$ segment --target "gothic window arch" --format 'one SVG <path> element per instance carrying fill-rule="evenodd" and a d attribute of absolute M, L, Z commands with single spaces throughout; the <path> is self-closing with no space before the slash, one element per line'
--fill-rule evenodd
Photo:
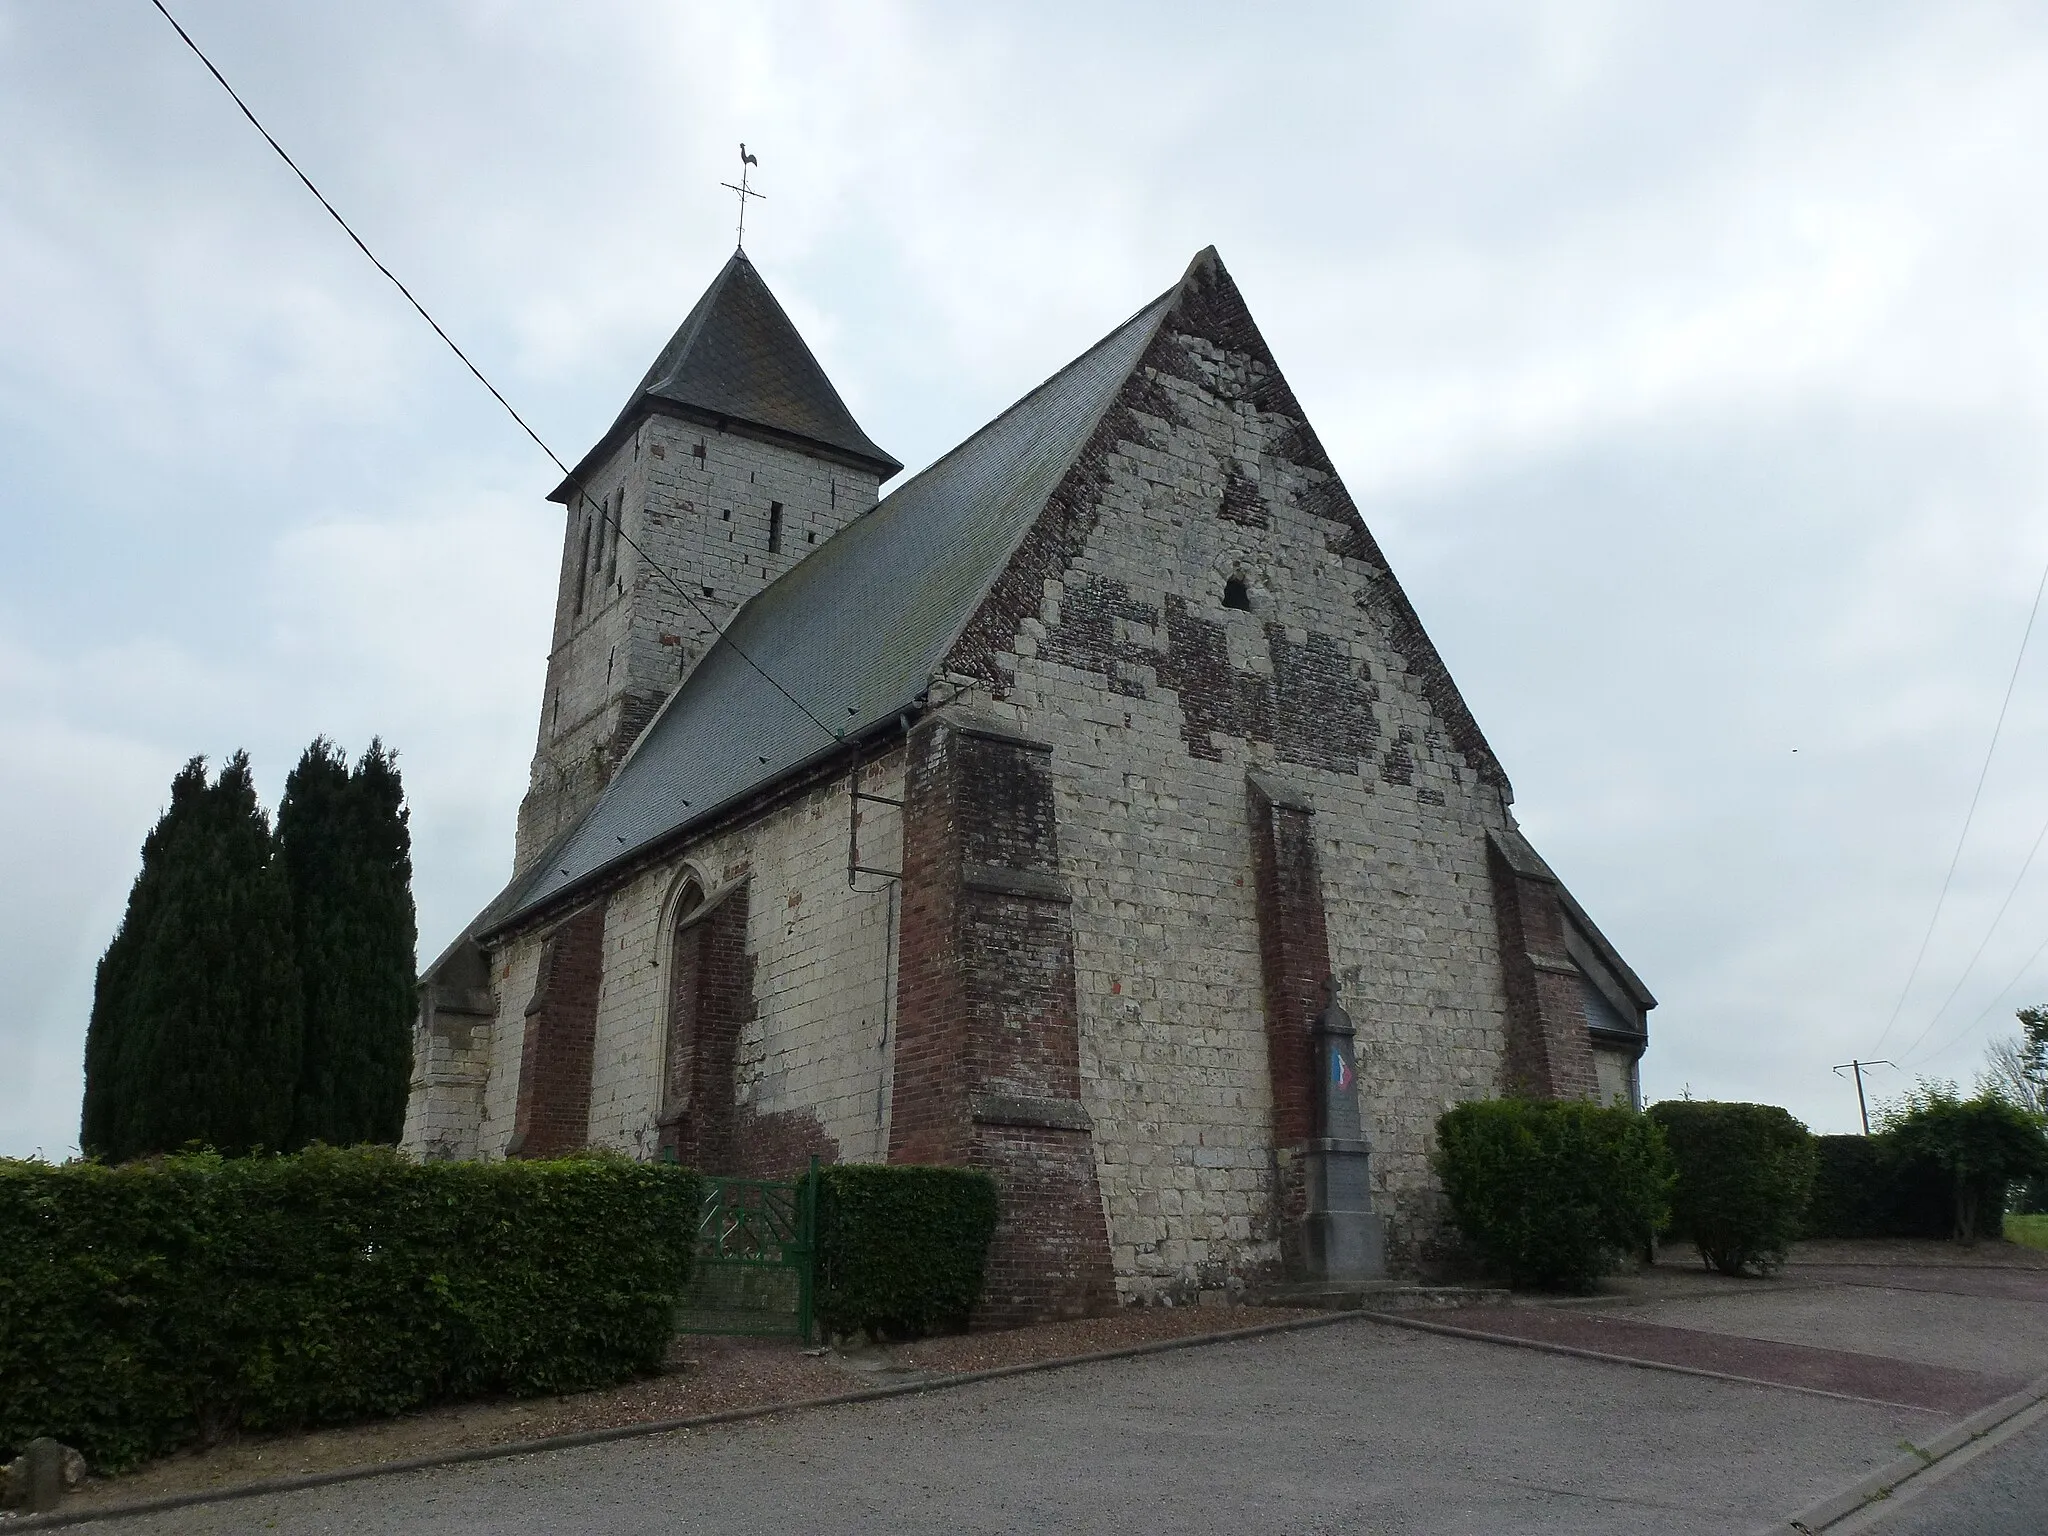
<path fill-rule="evenodd" d="M 664 928 L 667 950 L 667 991 L 664 1019 L 662 1094 L 659 1122 L 665 1133 L 689 1110 L 690 1056 L 694 1038 L 697 955 L 692 920 L 705 904 L 702 880 L 692 871 L 686 872 L 669 905 L 669 916 Z"/>
<path fill-rule="evenodd" d="M 663 928 L 667 967 L 658 1124 L 660 1154 L 713 1174 L 730 1171 L 734 1114 L 734 1062 L 740 1028 L 752 1012 L 751 961 L 746 954 L 747 902 L 744 882 L 713 893 L 700 873 L 687 867 L 677 879 Z"/>

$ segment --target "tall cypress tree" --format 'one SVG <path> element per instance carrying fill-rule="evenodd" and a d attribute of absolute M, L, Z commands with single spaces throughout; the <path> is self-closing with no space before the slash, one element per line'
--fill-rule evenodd
<path fill-rule="evenodd" d="M 169 878 L 165 867 L 171 845 L 198 814 L 207 790 L 204 758 L 194 757 L 173 779 L 170 805 L 142 843 L 141 863 L 119 929 L 99 962 L 85 1049 L 85 1078 L 80 1147 L 89 1155 L 117 1158 L 128 1154 L 130 1109 L 136 1089 L 133 1014 L 138 957 L 145 944 Z"/>
<path fill-rule="evenodd" d="M 88 1080 L 81 1139 L 87 1150 L 117 1160 L 201 1142 L 230 1155 L 283 1146 L 289 1134 L 300 1047 L 301 1003 L 293 955 L 289 889 L 271 853 L 271 827 L 257 800 L 247 756 L 237 752 L 208 786 L 202 759 L 192 760 L 174 781 L 172 806 L 145 844 L 144 863 L 122 925 L 101 964 L 87 1051 Z"/>
<path fill-rule="evenodd" d="M 416 927 L 412 897 L 408 817 L 395 755 L 376 740 L 351 772 L 340 749 L 322 737 L 311 744 L 287 782 L 278 820 L 278 852 L 292 890 L 296 951 L 305 1006 L 305 1030 L 292 1137 L 295 1146 L 316 1140 L 338 1145 L 399 1140 L 412 1058 Z"/>

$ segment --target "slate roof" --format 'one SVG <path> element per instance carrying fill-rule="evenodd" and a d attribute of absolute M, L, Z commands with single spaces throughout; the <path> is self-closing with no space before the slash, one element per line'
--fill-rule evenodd
<path fill-rule="evenodd" d="M 1602 931 L 1595 923 L 1519 828 L 1511 827 L 1502 832 L 1488 832 L 1489 839 L 1514 871 L 1554 885 L 1569 917 L 1580 928 L 1599 958 L 1639 1008 L 1646 1011 L 1657 1006 L 1655 997 Z"/>
<path fill-rule="evenodd" d="M 822 545 L 747 603 L 641 736 L 597 803 L 487 910 L 476 931 L 483 934 L 512 924 L 656 843 L 714 815 L 919 702 L 952 644 L 978 608 L 1135 366 L 1180 292 L 1178 284 L 1072 363 Z M 691 352 L 691 321 L 678 334 L 681 356 Z M 784 688 L 830 730 L 805 717 Z"/>
<path fill-rule="evenodd" d="M 708 422 L 735 422 L 762 429 L 777 437 L 827 448 L 877 470 L 885 480 L 903 468 L 860 429 L 803 339 L 743 251 L 735 251 L 653 363 L 611 427 L 551 498 L 560 502 L 647 413 L 667 407 Z"/>

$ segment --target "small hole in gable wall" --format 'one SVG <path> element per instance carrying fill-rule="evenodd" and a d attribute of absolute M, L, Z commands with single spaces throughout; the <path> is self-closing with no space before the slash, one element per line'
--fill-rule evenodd
<path fill-rule="evenodd" d="M 1247 581 L 1241 576 L 1231 576 L 1226 583 L 1222 600 L 1224 607 L 1248 612 L 1251 608 Z"/>

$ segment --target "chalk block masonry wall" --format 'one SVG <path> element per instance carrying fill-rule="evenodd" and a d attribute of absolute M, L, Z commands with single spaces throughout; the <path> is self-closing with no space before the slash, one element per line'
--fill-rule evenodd
<path fill-rule="evenodd" d="M 534 1030 L 561 1027 L 587 1036 L 587 1086 L 568 1085 L 587 1140 L 648 1158 L 705 1104 L 682 1103 L 665 1064 L 676 1054 L 676 930 L 685 908 L 742 895 L 745 1003 L 734 1019 L 724 1172 L 793 1173 L 807 1158 L 877 1160 L 943 1145 L 891 1123 L 923 1102 L 895 1073 L 899 1030 L 922 1027 L 901 948 L 925 975 L 1030 964 L 1057 984 L 960 1027 L 964 1094 L 1030 1130 L 1011 1172 L 1081 1147 L 1094 1213 L 1013 1211 L 1005 1221 L 1106 1245 L 1105 1265 L 1004 1305 L 1003 1316 L 1039 1315 L 1249 1283 L 1281 1272 L 1306 1085 L 1277 1070 L 1307 1018 L 1275 1021 L 1273 953 L 1263 953 L 1253 819 L 1271 794 L 1293 807 L 1326 952 L 1291 964 L 1335 972 L 1354 1022 L 1375 1189 L 1400 1261 L 1413 1263 L 1442 1234 L 1443 1205 L 1428 1164 L 1436 1115 L 1458 1100 L 1508 1091 L 1633 1097 L 1646 993 L 1514 827 L 1506 779 L 1456 694 L 1225 274 L 1197 265 L 1169 316 L 948 658 L 922 723 L 862 768 L 864 790 L 904 800 L 907 762 L 935 732 L 997 730 L 1042 761 L 1047 833 L 998 914 L 940 949 L 903 915 L 926 910 L 925 876 L 849 883 L 846 764 L 767 788 L 751 806 L 581 898 L 583 931 L 601 936 L 591 1017 L 557 1024 L 544 964 L 577 918 L 568 910 L 483 952 L 458 946 L 427 978 L 407 1144 L 422 1155 L 493 1157 L 520 1150 L 521 1098 L 535 1099 Z M 580 532 L 572 507 L 548 706 L 565 694 L 563 731 L 544 720 L 520 858 L 586 807 L 636 731 L 630 696 L 663 697 L 708 637 L 630 559 L 605 608 L 573 615 Z M 765 484 L 819 540 L 872 504 L 874 485 L 784 445 L 730 437 L 695 471 L 696 426 L 657 421 L 612 456 L 631 514 L 675 570 L 745 596 L 816 545 L 741 550 L 718 513 L 760 522 Z M 990 1064 L 1026 1035 L 1071 1032 L 1073 1091 L 1022 1085 Z M 861 861 L 893 870 L 922 835 L 915 793 L 907 809 L 861 803 Z M 999 818 L 1017 809 L 968 797 L 959 815 Z M 1267 923 L 1301 923 L 1268 892 Z M 995 1156 L 959 1142 L 949 1161 Z"/>

